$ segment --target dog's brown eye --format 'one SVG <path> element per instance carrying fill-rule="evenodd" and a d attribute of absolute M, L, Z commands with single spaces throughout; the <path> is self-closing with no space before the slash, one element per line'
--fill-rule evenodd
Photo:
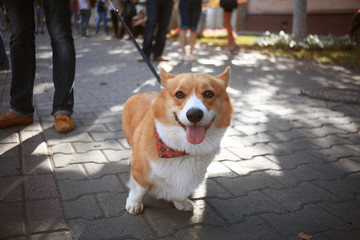
<path fill-rule="evenodd" d="M 179 99 L 181 99 L 185 98 L 185 94 L 181 91 L 177 91 L 179 92 L 176 92 L 175 97 Z"/>
<path fill-rule="evenodd" d="M 203 93 L 203 96 L 206 98 L 212 98 L 214 95 L 215 94 L 211 91 L 207 91 Z"/>

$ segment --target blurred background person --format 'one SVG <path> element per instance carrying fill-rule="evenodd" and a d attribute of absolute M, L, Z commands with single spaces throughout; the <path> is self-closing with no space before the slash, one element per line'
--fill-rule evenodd
<path fill-rule="evenodd" d="M 80 19 L 79 14 L 80 10 L 79 7 L 78 0 L 71 0 L 71 15 L 72 21 L 75 27 L 75 35 L 79 35 L 80 33 L 80 26 L 79 21 Z"/>
<path fill-rule="evenodd" d="M 101 0 L 99 1 L 98 2 L 96 6 L 97 8 L 98 17 L 97 15 L 95 30 L 95 34 L 98 34 L 101 21 L 102 22 L 103 22 L 104 27 L 104 31 L 107 36 L 109 34 L 109 30 L 108 29 L 106 16 L 107 14 L 107 7 L 104 1 L 105 0 Z"/>
<path fill-rule="evenodd" d="M 223 14 L 223 24 L 225 28 L 227 31 L 227 44 L 226 48 L 227 52 L 231 54 L 235 53 L 239 51 L 239 47 L 235 42 L 233 34 L 233 30 L 231 24 L 231 17 L 233 10 L 237 8 L 237 0 L 220 0 L 220 5 L 223 9 L 224 13 Z"/>
<path fill-rule="evenodd" d="M 196 41 L 197 35 L 197 27 L 198 23 L 201 13 L 201 0 L 180 0 L 178 8 L 180 15 L 180 29 L 179 38 L 180 44 L 182 51 L 182 60 L 191 62 L 198 60 L 194 57 L 193 53 Z M 186 53 L 186 35 L 188 28 L 190 31 L 190 37 L 189 41 L 190 49 L 189 54 Z"/>
<path fill-rule="evenodd" d="M 116 38 L 120 38 L 119 31 L 119 19 L 118 14 L 116 10 L 117 8 L 119 11 L 119 15 L 120 13 L 120 1 L 122 0 L 110 0 L 110 11 L 112 24 L 114 33 L 113 37 Z"/>
<path fill-rule="evenodd" d="M 87 37 L 87 30 L 89 22 L 91 15 L 91 0 L 78 0 L 80 12 L 81 18 L 81 36 L 83 37 Z"/>

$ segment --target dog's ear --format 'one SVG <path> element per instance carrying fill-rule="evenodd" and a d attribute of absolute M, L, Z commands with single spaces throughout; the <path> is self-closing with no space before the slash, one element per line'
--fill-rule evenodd
<path fill-rule="evenodd" d="M 176 75 L 169 73 L 164 69 L 161 67 L 159 67 L 161 80 L 161 86 L 166 88 L 166 83 L 168 79 L 171 79 L 176 77 Z"/>
<path fill-rule="evenodd" d="M 223 80 L 226 86 L 227 87 L 229 83 L 231 74 L 231 69 L 229 65 L 224 71 L 224 72 L 217 76 L 216 78 Z"/>

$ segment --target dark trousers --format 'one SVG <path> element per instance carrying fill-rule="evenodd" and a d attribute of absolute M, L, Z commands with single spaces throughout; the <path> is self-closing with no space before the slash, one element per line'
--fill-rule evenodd
<path fill-rule="evenodd" d="M 11 101 L 11 109 L 26 115 L 32 115 L 34 111 L 33 100 L 33 92 L 36 62 L 35 53 L 35 32 L 33 0 L 4 0 L 10 22 L 12 33 L 10 40 L 10 47 L 12 74 L 11 91 L 10 89 Z M 55 92 L 53 102 L 53 113 L 61 112 L 71 114 L 73 109 L 74 102 L 73 87 L 75 72 L 75 53 L 74 42 L 72 34 L 70 4 L 69 0 L 44 0 L 44 7 L 47 26 L 50 36 L 53 55 L 53 80 L 55 88 Z"/>
<path fill-rule="evenodd" d="M 143 46 L 143 50 L 146 55 L 149 59 L 152 52 L 154 58 L 160 57 L 163 53 L 166 41 L 166 36 L 170 20 L 173 7 L 173 0 L 147 0 L 146 6 L 147 8 L 147 19 L 145 27 Z M 154 31 L 157 25 L 158 29 L 156 34 L 154 37 Z M 155 38 L 155 44 L 153 45 L 152 43 Z"/>

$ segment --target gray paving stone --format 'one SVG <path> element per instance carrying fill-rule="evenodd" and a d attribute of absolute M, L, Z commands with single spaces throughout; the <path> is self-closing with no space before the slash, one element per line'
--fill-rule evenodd
<path fill-rule="evenodd" d="M 322 208 L 336 216 L 340 219 L 347 224 L 349 229 L 359 229 L 360 227 L 360 211 L 356 210 L 360 208 L 360 198 L 359 196 L 354 200 L 353 200 L 341 202 L 328 201 L 319 203 L 317 205 Z"/>
<path fill-rule="evenodd" d="M 79 134 L 74 133 L 62 134 L 61 135 L 58 133 L 53 129 L 50 130 L 46 131 L 45 130 L 44 134 L 48 145 L 56 145 L 60 143 L 82 142 L 91 142 L 93 141 L 91 137 L 90 137 L 88 133 L 77 133 Z"/>
<path fill-rule="evenodd" d="M 4 144 L 0 144 L 0 155 L 2 159 L 13 158 L 20 158 L 20 150 L 21 152 L 19 145 L 16 143 L 8 143 Z"/>
<path fill-rule="evenodd" d="M 3 131 L 1 132 L 0 133 L 0 144 L 8 143 L 12 143 L 19 144 L 19 134 L 16 132 L 11 132 Z"/>
<path fill-rule="evenodd" d="M 274 162 L 264 157 L 260 156 L 256 157 L 252 158 L 254 159 L 247 160 L 243 160 L 234 162 L 230 161 L 223 161 L 222 163 L 235 172 L 239 175 L 241 176 L 243 175 L 247 175 L 252 172 L 257 171 L 263 171 L 271 169 L 274 170 L 281 170 L 281 166 Z"/>
<path fill-rule="evenodd" d="M 19 158 L 17 157 L 8 157 L 6 158 L 1 158 L 0 161 L 0 177 L 9 176 L 16 176 L 20 174 L 21 174 L 21 162 Z"/>
<path fill-rule="evenodd" d="M 67 229 L 67 226 L 59 199 L 54 198 L 52 199 L 47 199 L 34 201 L 30 201 L 26 202 L 27 215 L 28 229 L 29 233 L 34 233 L 46 231 L 65 230 Z"/>
<path fill-rule="evenodd" d="M 107 132 L 105 133 L 101 132 L 97 132 L 91 133 L 92 136 L 95 141 L 102 141 L 115 139 L 119 139 L 124 138 L 124 135 L 122 131 L 110 131 L 112 132 Z"/>
<path fill-rule="evenodd" d="M 0 239 L 10 239 L 8 238 L 24 235 L 26 234 L 25 210 L 24 203 L 22 202 L 7 202 L 1 201 L 0 204 Z"/>
<path fill-rule="evenodd" d="M 24 157 L 22 161 L 23 173 L 27 175 L 36 174 L 51 173 L 54 171 L 50 162 L 50 158 L 47 156 L 41 155 L 39 156 L 28 156 Z"/>
<path fill-rule="evenodd" d="M 339 230 L 333 230 L 322 233 L 329 239 L 332 240 L 358 240 L 360 235 L 360 230 L 349 231 Z"/>
<path fill-rule="evenodd" d="M 217 178 L 216 181 L 218 182 L 225 188 L 230 192 L 236 196 L 243 196 L 247 194 L 251 191 L 262 190 L 267 188 L 271 188 L 278 189 L 284 188 L 280 181 L 277 181 L 270 177 L 268 175 L 261 172 L 256 172 L 246 176 L 235 178 Z"/>
<path fill-rule="evenodd" d="M 11 176 L 7 177 L 0 177 L 0 200 L 11 201 L 18 201 L 22 200 L 24 196 L 23 197 L 24 180 L 23 176 Z"/>
<path fill-rule="evenodd" d="M 251 192 L 246 196 L 230 199 L 209 199 L 208 201 L 212 207 L 216 209 L 218 213 L 230 223 L 243 220 L 245 217 L 254 215 L 262 213 L 267 213 L 271 212 L 282 213 L 286 212 L 285 208 L 284 208 L 270 199 L 262 193 L 258 191 L 254 192 Z"/>
<path fill-rule="evenodd" d="M 85 143 L 80 143 L 82 142 L 76 143 L 78 142 L 73 143 L 77 153 L 85 153 L 89 151 L 98 150 L 103 150 L 107 149 L 118 150 L 122 149 L 121 145 L 117 142 L 114 140 L 108 140 L 106 141 L 99 142 Z"/>
<path fill-rule="evenodd" d="M 133 216 L 126 213 L 121 216 L 117 217 L 101 219 L 94 220 L 78 219 L 70 220 L 69 222 L 73 240 L 80 239 L 94 240 L 109 239 L 157 239 L 156 235 L 152 231 L 147 224 L 142 215 Z M 136 231 L 134 231 L 134 226 L 136 226 Z"/>
<path fill-rule="evenodd" d="M 342 179 L 330 180 L 329 181 L 323 180 L 315 181 L 314 184 L 325 189 L 330 192 L 337 196 L 339 198 L 343 200 L 348 200 L 353 199 L 355 194 L 359 194 L 360 192 L 360 175 L 358 172 L 357 174 L 353 174 L 349 175 Z"/>
<path fill-rule="evenodd" d="M 59 184 L 62 195 L 63 200 L 66 201 L 74 199 L 82 195 L 87 194 L 93 194 L 97 193 L 106 192 L 120 193 L 125 191 L 121 184 L 120 184 L 118 179 L 114 176 L 105 176 L 98 179 L 82 180 L 60 180 Z"/>
<path fill-rule="evenodd" d="M 318 146 L 308 139 L 293 139 L 295 140 L 290 140 L 286 142 L 276 143 L 269 143 L 269 146 L 275 149 L 274 151 L 274 155 L 286 155 L 294 153 L 302 150 L 319 149 L 319 146 Z"/>
<path fill-rule="evenodd" d="M 256 156 L 259 156 L 271 154 L 275 153 L 275 149 L 272 148 L 265 144 L 257 144 L 257 145 L 240 148 L 228 148 L 232 153 L 236 154 L 239 158 L 246 159 L 250 159 Z"/>
<path fill-rule="evenodd" d="M 55 168 L 55 172 L 57 179 L 61 180 L 64 179 L 71 179 L 78 180 L 85 179 L 87 174 L 84 168 L 81 164 L 72 164 L 63 167 L 57 168 Z"/>
<path fill-rule="evenodd" d="M 55 167 L 62 167 L 66 166 L 70 164 L 82 163 L 86 162 L 105 163 L 107 162 L 104 155 L 100 152 L 100 151 L 96 150 L 94 151 L 90 151 L 86 153 L 76 154 L 54 154 L 53 158 Z"/>
<path fill-rule="evenodd" d="M 335 146 L 331 148 L 319 150 L 319 152 L 325 156 L 328 162 L 333 162 L 338 160 L 342 158 L 350 157 L 355 156 L 359 156 L 359 152 L 351 149 L 345 146 Z"/>
<path fill-rule="evenodd" d="M 116 174 L 124 172 L 130 172 L 130 168 L 127 160 L 117 162 L 113 163 L 102 164 L 94 163 L 87 163 L 83 165 L 88 173 L 88 177 L 91 178 L 97 178 L 104 175 Z"/>
<path fill-rule="evenodd" d="M 60 144 L 53 145 L 48 147 L 48 151 L 53 154 L 59 154 L 57 153 L 64 154 L 74 154 L 75 152 L 73 148 L 71 143 L 58 143 Z"/>
<path fill-rule="evenodd" d="M 25 185 L 25 194 L 27 199 L 31 200 L 49 198 L 54 198 L 58 197 L 57 187 L 52 174 L 41 174 L 43 175 L 38 175 L 26 176 L 24 181 Z"/>
<path fill-rule="evenodd" d="M 237 177 L 237 175 L 234 171 L 223 164 L 225 162 L 213 162 L 208 166 L 206 176 L 207 178 L 220 177 L 226 177 L 230 178 L 233 177 Z"/>
<path fill-rule="evenodd" d="M 270 213 L 261 215 L 261 218 L 271 225 L 279 232 L 287 237 L 282 239 L 298 239 L 298 233 L 302 232 L 311 235 L 323 232 L 329 229 L 341 229 L 345 227 L 345 223 L 341 222 L 340 220 L 329 213 L 325 211 L 314 205 L 308 205 L 304 207 L 304 210 L 293 213 L 282 214 Z"/>
<path fill-rule="evenodd" d="M 281 171 L 277 171 L 269 170 L 265 172 L 267 174 L 271 176 L 279 182 L 281 183 L 281 185 L 287 188 L 298 186 L 301 183 L 305 181 L 312 181 L 322 179 L 328 179 L 328 177 L 322 173 L 316 170 L 311 168 L 306 165 L 302 165 L 294 169 L 285 170 Z"/>
<path fill-rule="evenodd" d="M 146 208 L 143 214 L 149 223 L 152 229 L 161 237 L 163 237 L 175 234 L 179 229 L 187 228 L 195 224 L 202 223 L 213 225 L 217 226 L 225 224 L 225 221 L 220 218 L 217 214 L 202 201 L 196 201 L 194 208 L 194 212 L 183 212 L 178 210 L 174 208 L 166 209 Z"/>
<path fill-rule="evenodd" d="M 124 214 L 126 212 L 125 208 L 126 200 L 128 196 L 128 193 L 117 193 L 119 194 L 113 193 L 101 193 L 96 195 L 96 199 L 97 199 L 102 210 L 107 218 L 116 216 L 120 216 Z"/>
<path fill-rule="evenodd" d="M 105 155 L 108 161 L 111 162 L 117 162 L 121 160 L 129 160 L 132 153 L 132 150 L 126 149 L 123 149 L 119 150 L 104 150 L 102 151 Z"/>
<path fill-rule="evenodd" d="M 234 160 L 236 161 L 240 159 L 240 158 L 231 152 L 229 151 L 225 148 L 221 148 L 219 153 L 215 156 L 214 161 L 229 160 Z"/>
<path fill-rule="evenodd" d="M 334 127 L 332 126 L 322 126 L 322 127 L 310 129 L 304 129 L 304 132 L 307 132 L 311 134 L 316 136 L 317 137 L 325 137 L 329 135 L 342 134 L 346 132 L 342 130 Z"/>
<path fill-rule="evenodd" d="M 227 239 L 231 240 L 244 239 L 250 240 L 267 239 L 269 240 L 282 239 L 282 236 L 279 234 L 267 224 L 260 219 L 256 217 L 252 217 L 248 219 L 243 223 L 231 225 L 224 227 L 216 227 L 207 225 L 205 226 L 196 226 L 186 229 L 181 230 L 175 235 L 175 239 L 205 239 L 210 240 Z"/>
<path fill-rule="evenodd" d="M 71 240 L 71 233 L 68 231 L 61 231 L 59 232 L 45 233 L 41 234 L 31 235 L 29 239 L 32 240 Z"/>
<path fill-rule="evenodd" d="M 277 190 L 269 189 L 264 190 L 263 192 L 290 211 L 291 212 L 299 211 L 307 204 L 330 200 L 333 201 L 339 200 L 338 198 L 326 191 L 310 183 L 305 182 L 296 187 L 288 189 Z"/>
<path fill-rule="evenodd" d="M 282 156 L 268 155 L 264 156 L 267 158 L 279 165 L 280 165 L 282 169 L 293 169 L 298 167 L 298 166 L 310 163 L 325 163 L 327 159 L 325 155 L 318 151 L 314 150 L 306 150 L 304 151 L 299 151 L 292 154 Z"/>
<path fill-rule="evenodd" d="M 101 212 L 99 207 L 94 196 L 92 195 L 85 195 L 73 201 L 68 201 L 64 202 L 64 208 L 67 219 L 81 218 L 92 219 L 98 218 L 103 216 L 102 212 Z"/>
<path fill-rule="evenodd" d="M 234 196 L 231 192 L 227 190 L 222 186 L 218 183 L 218 178 L 212 178 L 208 179 L 205 179 L 195 191 L 195 193 L 191 196 L 196 199 L 203 198 L 209 198 L 213 197 L 222 198 L 230 198 Z"/>

